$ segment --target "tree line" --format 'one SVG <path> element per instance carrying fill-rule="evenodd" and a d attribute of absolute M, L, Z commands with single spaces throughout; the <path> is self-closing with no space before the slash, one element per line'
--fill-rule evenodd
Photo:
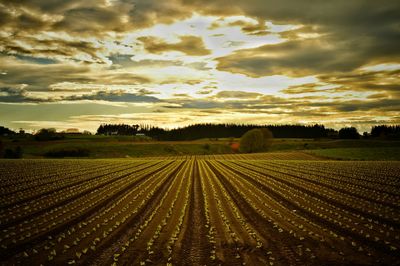
<path fill-rule="evenodd" d="M 380 125 L 378 126 L 373 126 L 370 133 L 371 137 L 383 137 L 396 138 L 400 138 L 400 125 L 392 125 L 394 126 L 386 125 Z"/>
<path fill-rule="evenodd" d="M 102 124 L 98 129 L 96 134 L 101 135 L 130 135 L 143 134 L 157 140 L 169 140 L 173 141 L 190 140 L 205 138 L 215 139 L 222 138 L 227 138 L 231 137 L 238 138 L 248 131 L 255 128 L 268 128 L 273 133 L 274 137 L 283 138 L 319 138 L 328 137 L 335 134 L 335 130 L 326 128 L 322 125 L 266 125 L 262 126 L 258 125 L 238 124 L 210 124 L 198 124 L 172 129 L 164 129 L 159 127 L 148 125 Z"/>
<path fill-rule="evenodd" d="M 164 129 L 156 126 L 148 125 L 105 124 L 100 125 L 97 131 L 98 135 L 130 135 L 143 134 L 156 140 L 173 141 L 192 140 L 206 138 L 212 139 L 225 138 L 239 138 L 250 130 L 257 128 L 266 128 L 271 132 L 275 138 L 330 138 L 353 139 L 357 139 L 361 137 L 356 128 L 352 127 L 344 127 L 338 131 L 324 126 L 320 124 L 308 125 L 267 125 L 245 124 L 218 124 L 206 123 L 204 124 L 196 124 L 178 128 L 170 129 Z M 364 137 L 369 137 L 400 138 L 400 125 L 391 126 L 385 125 L 373 126 L 370 133 L 364 131 Z"/>
<path fill-rule="evenodd" d="M 192 140 L 206 138 L 210 139 L 227 138 L 241 138 L 247 131 L 257 128 L 266 128 L 271 132 L 275 138 L 329 138 L 356 139 L 361 137 L 356 128 L 352 127 L 345 127 L 337 131 L 320 124 L 310 125 L 268 125 L 246 124 L 218 124 L 207 123 L 203 124 L 196 124 L 178 128 L 170 129 L 166 129 L 155 126 L 143 124 L 135 124 L 131 125 L 123 124 L 102 124 L 98 127 L 96 135 L 118 135 L 133 136 L 138 134 L 142 134 L 155 140 L 168 141 L 177 141 Z M 5 127 L 0 126 L 0 136 L 23 136 L 27 137 L 31 136 L 36 140 L 41 141 L 63 139 L 65 134 L 56 132 L 56 129 L 42 129 L 33 135 L 27 134 L 22 130 L 18 133 L 11 130 Z M 380 125 L 373 126 L 370 132 L 364 132 L 363 137 L 394 139 L 400 139 L 400 125 Z"/>

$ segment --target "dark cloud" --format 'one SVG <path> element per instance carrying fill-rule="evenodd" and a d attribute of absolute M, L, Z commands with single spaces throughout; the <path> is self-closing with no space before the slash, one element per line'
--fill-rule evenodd
<path fill-rule="evenodd" d="M 20 0 L 14 1 L 0 0 L 0 2 L 7 6 L 11 6 L 14 8 L 27 8 L 33 10 L 37 12 L 45 13 L 49 12 L 50 13 L 60 13 L 66 10 L 79 6 L 89 5 L 93 5 L 97 3 L 104 3 L 104 1 L 89 0 L 83 2 L 79 0 L 72 0 L 68 1 L 60 0 Z"/>
<path fill-rule="evenodd" d="M 131 93 L 119 90 L 115 91 L 98 91 L 94 93 L 88 94 L 65 96 L 61 96 L 55 97 L 50 94 L 46 98 L 45 96 L 37 97 L 30 95 L 28 91 L 24 89 L 19 89 L 4 87 L 0 89 L 0 102 L 11 103 L 47 103 L 65 101 L 69 102 L 86 100 L 89 101 L 98 101 L 115 102 L 148 103 L 152 103 L 161 102 L 157 97 L 144 95 L 142 91 L 138 93 Z"/>
<path fill-rule="evenodd" d="M 337 89 L 338 91 L 343 90 L 349 90 L 349 89 L 361 91 L 390 91 L 392 92 L 399 91 L 400 87 L 400 70 L 396 70 L 392 71 L 376 71 L 372 72 L 360 71 L 356 71 L 348 73 L 337 73 L 329 75 L 329 74 L 320 75 L 319 78 L 322 81 L 328 83 L 341 85 L 342 87 Z"/>
<path fill-rule="evenodd" d="M 241 30 L 246 33 L 248 34 L 255 35 L 264 35 L 270 33 L 267 31 L 267 27 L 264 21 L 265 20 L 258 20 L 258 22 L 256 24 L 250 23 L 246 21 L 240 20 L 233 22 L 228 24 L 228 26 L 237 26 L 241 27 Z"/>
<path fill-rule="evenodd" d="M 324 84 L 314 83 L 307 83 L 309 84 L 305 84 L 298 86 L 291 86 L 285 89 L 281 90 L 282 93 L 289 94 L 295 94 L 314 93 L 320 93 L 322 92 L 327 93 L 331 93 L 336 92 L 339 90 L 336 88 L 326 88 L 322 87 L 323 85 Z"/>
<path fill-rule="evenodd" d="M 50 29 L 54 31 L 62 31 L 72 33 L 77 33 L 88 36 L 90 34 L 98 36 L 106 34 L 110 31 L 119 31 L 128 29 L 129 23 L 122 20 L 123 15 L 128 13 L 134 7 L 133 3 L 126 3 L 119 1 L 113 1 L 112 6 L 107 5 L 105 0 L 101 0 L 97 1 L 93 0 L 83 1 L 74 0 L 70 1 L 54 0 L 32 1 L 11 1 L 1 0 L 0 2 L 5 6 L 4 10 L 10 17 L 7 21 L 7 26 L 11 27 L 18 28 L 25 32 L 30 32 L 33 30 L 46 30 Z"/>
<path fill-rule="evenodd" d="M 202 99 L 185 99 L 167 100 L 171 104 L 163 106 L 167 108 L 192 109 L 207 110 L 240 110 L 244 113 L 260 113 L 267 112 L 271 114 L 287 114 L 307 116 L 330 116 L 350 112 L 362 112 L 366 115 L 384 115 L 388 112 L 399 112 L 400 99 L 393 99 L 381 97 L 370 98 L 365 100 L 348 100 L 344 97 L 333 100 L 324 96 L 311 96 L 290 98 L 286 98 L 269 95 L 257 95 L 257 97 L 247 97 L 239 92 L 239 97 L 242 96 L 242 100 L 236 100 L 218 101 L 221 97 L 212 96 Z M 232 92 L 222 92 L 222 98 L 232 98 L 228 95 Z"/>
<path fill-rule="evenodd" d="M 246 1 L 238 0 L 216 0 L 212 1 L 192 0 L 181 0 L 184 4 L 196 7 L 199 12 L 219 13 L 224 15 L 242 14 L 259 19 L 271 20 L 278 24 L 289 24 L 318 25 L 321 27 L 331 28 L 333 30 L 350 32 L 354 30 L 363 29 L 370 33 L 385 25 L 397 25 L 398 21 L 398 15 L 400 8 L 398 1 L 388 0 L 383 0 L 378 3 L 372 0 L 355 0 L 351 1 L 343 0 L 332 1 L 328 2 L 324 1 L 312 1 L 304 2 L 292 0 L 283 0 L 279 1 L 271 0 L 250 0 Z M 222 10 L 221 6 L 226 7 Z"/>
<path fill-rule="evenodd" d="M 201 91 L 197 91 L 196 94 L 202 95 L 206 95 L 211 93 L 214 91 L 212 90 L 199 90 Z"/>
<path fill-rule="evenodd" d="M 122 31 L 126 28 L 121 20 L 121 15 L 119 8 L 115 8 L 97 7 L 95 6 L 90 8 L 77 8 L 68 10 L 63 13 L 64 19 L 52 25 L 54 30 L 63 30 L 67 29 L 69 32 L 78 33 L 83 35 L 96 33 L 94 34 L 98 35 L 103 30 L 109 31 L 113 31 L 117 32 Z"/>
<path fill-rule="evenodd" d="M 58 30 L 85 35 L 95 34 L 97 36 L 102 36 L 111 31 L 119 32 L 149 27 L 158 23 L 171 23 L 179 19 L 187 18 L 192 15 L 192 8 L 184 5 L 178 0 L 159 1 L 155 0 L 119 0 L 115 1 L 97 0 L 71 0 L 67 1 L 63 0 L 20 0 L 14 1 L 0 0 L 0 4 L 4 5 L 8 9 L 4 12 L 7 16 L 12 14 L 13 20 L 7 19 L 8 23 L 21 27 L 21 21 L 20 16 L 28 14 L 35 14 L 35 18 L 46 23 L 46 27 Z M 53 16 L 57 19 L 46 19 L 43 15 L 49 17 Z M 34 25 L 29 25 L 27 31 Z"/>
<path fill-rule="evenodd" d="M 149 83 L 151 82 L 151 78 L 144 76 L 134 74 L 130 72 L 126 71 L 127 72 L 108 72 L 105 76 L 104 72 L 99 74 L 93 73 L 90 77 L 93 83 L 94 82 L 106 85 L 138 85 L 142 84 Z"/>
<path fill-rule="evenodd" d="M 196 79 L 192 79 L 189 77 L 188 76 L 186 80 L 186 77 L 180 77 L 180 79 L 167 79 L 161 82 L 160 84 L 164 85 L 167 84 L 182 84 L 195 85 L 199 84 L 203 82 L 203 80 Z"/>
<path fill-rule="evenodd" d="M 366 58 L 360 55 L 357 50 L 354 50 L 346 45 L 342 47 L 332 47 L 330 42 L 319 39 L 309 39 L 307 40 L 295 40 L 277 44 L 266 45 L 252 49 L 240 50 L 234 53 L 224 57 L 218 58 L 218 69 L 224 71 L 243 74 L 255 77 L 260 77 L 270 75 L 282 74 L 292 76 L 299 76 L 314 75 L 324 73 L 351 71 L 367 63 Z"/>
<path fill-rule="evenodd" d="M 25 89 L 21 88 L 0 87 L 0 102 L 7 103 L 14 103 L 35 102 L 44 102 L 40 99 L 37 99 L 30 97 Z"/>
<path fill-rule="evenodd" d="M 207 62 L 195 62 L 193 63 L 188 63 L 184 65 L 187 67 L 189 67 L 197 70 L 204 71 L 213 69 L 207 66 Z"/>
<path fill-rule="evenodd" d="M 17 54 L 15 57 L 20 60 L 30 62 L 37 64 L 54 64 L 58 62 L 57 60 L 47 58 L 39 57 L 26 56 Z"/>
<path fill-rule="evenodd" d="M 167 24 L 172 23 L 178 20 L 188 18 L 191 16 L 193 11 L 192 8 L 182 4 L 181 0 L 170 0 L 166 1 L 152 0 L 148 0 L 144 1 L 140 0 L 124 0 L 120 1 L 129 5 L 133 3 L 133 8 L 129 10 L 128 14 L 129 16 L 129 22 L 137 28 L 143 28 L 151 26 L 158 23 L 163 23 Z"/>
<path fill-rule="evenodd" d="M 400 99 L 390 99 L 386 98 L 382 99 L 381 98 L 377 100 L 363 101 L 359 100 L 349 101 L 341 103 L 336 104 L 334 108 L 338 111 L 340 112 L 363 111 L 369 111 L 373 110 L 378 111 L 400 111 Z"/>
<path fill-rule="evenodd" d="M 32 36 L 22 36 L 18 34 L 12 39 L 0 39 L 0 51 L 3 50 L 3 53 L 14 54 L 21 56 L 35 57 L 40 58 L 48 58 L 49 60 L 53 60 L 58 57 L 69 61 L 73 60 L 94 63 L 104 64 L 104 58 L 100 55 L 103 50 L 102 48 L 98 48 L 95 43 L 87 41 L 73 41 L 55 38 L 49 39 L 43 39 Z M 80 59 L 83 54 L 86 59 Z M 25 44 L 21 47 L 21 43 Z"/>
<path fill-rule="evenodd" d="M 90 67 L 82 65 L 60 64 L 36 64 L 22 60 L 16 60 L 12 57 L 0 57 L 0 60 L 4 63 L 1 70 L 6 72 L 6 75 L 2 75 L 2 79 L 0 81 L 1 84 L 13 87 L 17 87 L 23 84 L 28 85 L 31 90 L 47 90 L 51 84 L 62 82 L 81 82 L 83 83 L 93 81 L 87 74 L 90 72 Z"/>
<path fill-rule="evenodd" d="M 239 1 L 230 1 L 230 5 L 238 7 L 245 14 L 259 19 L 271 20 L 275 23 L 286 23 L 298 25 L 305 25 L 304 29 L 295 31 L 291 36 L 287 33 L 282 36 L 290 38 L 289 42 L 247 50 L 239 51 L 235 54 L 219 59 L 219 69 L 255 76 L 278 74 L 301 75 L 351 71 L 361 66 L 369 63 L 387 61 L 400 61 L 400 51 L 397 47 L 400 40 L 399 16 L 400 10 L 400 5 L 398 1 L 386 0 L 378 2 L 370 0 L 364 1 L 360 0 L 348 1 L 343 0 L 327 2 L 323 1 L 304 2 L 288 0 L 281 1 L 261 0 Z M 213 10 L 227 3 L 223 0 L 205 2 L 201 1 L 204 10 Z M 296 33 L 320 34 L 316 39 L 299 39 Z M 186 0 L 185 3 L 200 7 L 200 0 Z"/>
<path fill-rule="evenodd" d="M 172 105 L 164 107 L 169 108 L 207 109 L 218 109 L 222 110 L 239 109 L 257 109 L 258 105 L 262 105 L 266 108 L 274 108 L 283 107 L 284 105 L 292 103 L 294 101 L 270 95 L 264 95 L 256 93 L 245 92 L 241 91 L 222 91 L 216 95 L 201 99 L 183 99 L 167 100 Z M 233 100 L 219 101 L 225 98 L 226 99 L 233 98 L 237 98 Z M 237 100 L 239 97 L 240 101 Z"/>
<path fill-rule="evenodd" d="M 75 55 L 85 54 L 89 56 L 88 62 L 104 63 L 104 58 L 98 56 L 99 52 L 104 54 L 99 43 L 84 40 L 82 38 L 103 40 L 111 37 L 118 42 L 117 34 L 123 33 L 154 25 L 160 22 L 175 22 L 179 17 L 191 17 L 192 11 L 186 9 L 175 0 L 171 0 L 164 2 L 151 0 L 145 1 L 123 0 L 118 1 L 94 0 L 83 1 L 79 0 L 64 1 L 60 0 L 40 0 L 26 1 L 22 0 L 14 1 L 0 0 L 0 21 L 2 37 L 0 43 L 0 51 L 13 54 L 18 53 L 35 56 L 64 57 L 68 59 L 82 60 L 82 58 Z M 40 36 L 49 32 L 54 33 L 51 38 Z M 189 41 L 186 45 L 197 44 Z M 61 35 L 61 39 L 53 36 Z M 182 48 L 189 52 L 189 48 Z"/>
<path fill-rule="evenodd" d="M 192 66 L 192 64 L 184 65 L 186 64 L 182 61 L 174 60 L 154 60 L 148 59 L 136 61 L 133 60 L 135 56 L 136 55 L 113 55 L 108 58 L 113 62 L 113 64 L 112 68 L 119 68 L 140 67 L 159 67 L 180 66 L 188 66 L 194 68 L 196 67 L 196 64 Z"/>
<path fill-rule="evenodd" d="M 264 94 L 250 92 L 240 91 L 223 91 L 219 92 L 213 97 L 218 98 L 231 98 L 244 99 L 248 99 L 257 98 L 263 95 Z"/>
<path fill-rule="evenodd" d="M 151 82 L 150 78 L 125 71 L 108 71 L 106 75 L 104 71 L 95 71 L 91 69 L 89 65 L 79 64 L 53 63 L 45 59 L 30 57 L 27 61 L 26 57 L 20 57 L 0 56 L 0 60 L 4 63 L 1 67 L 1 71 L 5 71 L 6 75 L 1 75 L 0 86 L 17 87 L 23 84 L 28 85 L 29 90 L 38 91 L 47 91 L 55 84 L 68 82 L 72 83 L 89 84 L 88 87 L 90 87 L 90 83 L 94 84 L 111 85 L 138 85 Z M 50 62 L 53 64 L 38 64 L 37 60 L 42 61 Z"/>
<path fill-rule="evenodd" d="M 142 88 L 143 89 L 138 89 L 137 92 L 137 94 L 142 96 L 149 95 L 158 94 L 160 93 L 156 92 L 146 89 Z"/>
<path fill-rule="evenodd" d="M 400 63 L 400 51 L 398 47 L 400 41 L 400 2 L 393 0 L 372 1 L 368 0 L 307 1 L 283 0 L 279 1 L 267 0 L 168 0 L 164 1 L 152 0 L 68 0 L 0 0 L 0 65 L 0 102 L 14 103 L 69 102 L 88 101 L 160 103 L 168 108 L 190 109 L 193 113 L 199 111 L 235 110 L 254 114 L 261 113 L 286 116 L 311 117 L 335 116 L 344 118 L 350 111 L 360 120 L 353 119 L 357 124 L 374 116 L 391 117 L 398 120 L 400 89 L 399 71 L 364 71 L 362 67 L 385 63 Z M 285 40 L 281 43 L 241 50 L 216 59 L 218 69 L 255 77 L 279 74 L 294 76 L 314 75 L 319 81 L 315 83 L 289 87 L 281 91 L 291 97 L 277 97 L 242 91 L 224 91 L 214 94 L 217 88 L 206 86 L 196 92 L 204 95 L 202 99 L 193 99 L 182 94 L 177 86 L 176 94 L 183 97 L 167 100 L 159 100 L 151 90 L 140 89 L 135 92 L 108 90 L 105 86 L 121 85 L 139 87 L 153 82 L 151 75 L 143 76 L 134 72 L 134 68 L 180 66 L 207 72 L 215 62 L 198 62 L 190 64 L 180 60 L 134 60 L 137 47 L 143 46 L 148 52 L 156 54 L 172 51 L 178 51 L 186 55 L 197 56 L 211 55 L 202 38 L 194 36 L 181 36 L 177 42 L 170 43 L 156 36 L 144 37 L 127 45 L 124 34 L 162 23 L 172 23 L 192 16 L 194 12 L 222 16 L 214 26 L 239 27 L 245 34 L 260 35 L 273 32 L 273 27 L 269 28 L 264 23 L 303 25 L 303 27 L 278 33 Z M 160 84 L 184 84 L 202 86 L 208 82 L 191 76 L 187 77 L 170 77 Z M 239 18 L 235 21 L 224 20 L 224 16 L 241 15 L 253 18 L 254 22 Z M 225 42 L 225 47 L 237 47 L 244 44 L 234 38 Z M 57 94 L 48 90 L 57 87 Z M 125 51 L 123 55 L 114 54 L 121 50 Z M 78 86 L 68 88 L 68 82 Z M 310 93 L 311 96 L 303 97 L 302 93 Z M 328 84 L 337 85 L 334 87 L 323 87 Z M 356 100 L 358 95 L 364 95 L 362 99 Z M 72 90 L 77 92 L 71 97 Z M 197 34 L 195 26 L 193 35 Z M 114 63 L 110 67 L 109 60 Z"/>
<path fill-rule="evenodd" d="M 180 97 L 189 98 L 190 96 L 188 94 L 184 93 L 176 93 L 172 95 L 175 97 Z"/>
<path fill-rule="evenodd" d="M 368 99 L 381 99 L 388 98 L 388 94 L 384 93 L 377 93 L 367 96 Z"/>
<path fill-rule="evenodd" d="M 255 23 L 240 19 L 232 22 L 226 22 L 223 18 L 212 23 L 209 29 L 216 29 L 224 26 L 229 27 L 240 27 L 243 32 L 247 34 L 254 35 L 264 35 L 269 33 L 268 29 L 264 21 L 265 20 L 260 19 Z"/>
<path fill-rule="evenodd" d="M 245 32 L 251 34 L 263 34 L 267 32 L 265 20 L 271 20 L 275 23 L 289 23 L 305 26 L 301 29 L 281 34 L 291 40 L 286 43 L 265 46 L 251 50 L 244 50 L 220 59 L 219 69 L 256 76 L 280 73 L 294 75 L 317 74 L 332 71 L 347 72 L 372 61 L 399 60 L 400 53 L 397 47 L 400 40 L 399 20 L 400 6 L 399 1 L 385 0 L 378 2 L 370 0 L 358 0 L 350 1 L 340 0 L 333 2 L 316 1 L 305 3 L 292 0 L 275 1 L 271 0 L 229 1 L 225 0 L 205 1 L 196 0 L 140 1 L 129 0 L 113 1 L 109 4 L 104 0 L 96 1 L 60 0 L 12 1 L 0 0 L 4 8 L 0 12 L 0 20 L 5 31 L 11 34 L 14 41 L 8 40 L 0 45 L 6 51 L 29 54 L 72 56 L 79 52 L 88 54 L 94 62 L 103 62 L 96 54 L 98 48 L 88 43 L 81 45 L 71 42 L 55 41 L 54 45 L 45 44 L 43 40 L 28 40 L 24 33 L 32 30 L 39 32 L 47 30 L 69 33 L 73 36 L 105 37 L 111 32 L 126 32 L 160 23 L 168 23 L 190 17 L 194 11 L 205 14 L 234 15 L 245 15 L 255 18 L 258 23 L 251 23 L 244 20 L 230 21 L 228 26 L 239 26 Z M 198 38 L 193 36 L 183 36 L 180 42 L 171 44 L 149 37 L 143 40 L 148 51 L 159 53 L 166 51 L 177 50 L 190 55 L 205 55 L 210 53 Z M 301 33 L 321 34 L 316 40 L 306 40 L 298 39 Z M 34 49 L 27 49 L 18 41 L 29 42 Z M 38 49 L 41 45 L 56 49 Z M 275 57 L 268 54 L 275 53 Z"/>
<path fill-rule="evenodd" d="M 87 100 L 98 101 L 119 102 L 135 102 L 154 103 L 159 102 L 161 101 L 157 98 L 152 96 L 148 96 L 140 94 L 123 92 L 124 91 L 100 91 L 94 94 L 85 95 L 71 96 L 61 98 L 62 101 L 72 101 Z"/>
<path fill-rule="evenodd" d="M 137 39 L 142 42 L 145 48 L 148 52 L 156 54 L 160 54 L 164 52 L 173 51 L 177 51 L 193 56 L 201 56 L 211 54 L 210 50 L 206 49 L 203 41 L 201 37 L 193 36 L 180 36 L 180 41 L 176 43 L 168 43 L 156 37 L 151 36 L 141 37 Z"/>

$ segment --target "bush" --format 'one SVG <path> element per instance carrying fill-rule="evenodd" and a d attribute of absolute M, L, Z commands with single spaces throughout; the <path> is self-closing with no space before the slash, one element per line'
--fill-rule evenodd
<path fill-rule="evenodd" d="M 44 154 L 45 157 L 59 158 L 70 157 L 88 157 L 90 154 L 89 150 L 81 148 L 61 148 L 59 149 L 54 149 L 49 151 Z"/>
<path fill-rule="evenodd" d="M 244 134 L 241 139 L 240 142 L 240 151 L 245 153 L 249 153 L 261 151 L 264 149 L 264 136 L 261 130 L 259 129 L 252 129 Z"/>
<path fill-rule="evenodd" d="M 263 128 L 261 129 L 253 129 L 247 132 L 241 137 L 239 150 L 240 152 L 249 153 L 264 151 L 266 150 L 271 146 L 273 137 L 272 133 L 267 128 Z"/>
<path fill-rule="evenodd" d="M 272 144 L 273 136 L 272 132 L 267 128 L 261 128 L 260 130 L 262 131 L 263 135 L 264 143 L 263 148 L 264 150 L 268 150 Z"/>

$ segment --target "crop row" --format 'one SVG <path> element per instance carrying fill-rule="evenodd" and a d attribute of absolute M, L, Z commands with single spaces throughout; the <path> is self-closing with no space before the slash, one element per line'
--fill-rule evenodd
<path fill-rule="evenodd" d="M 198 156 L 128 160 L 65 160 L 63 165 L 60 160 L 38 161 L 10 161 L 10 167 L 17 167 L 14 176 L 10 168 L 5 171 L 6 188 L 1 190 L 0 221 L 0 263 L 6 265 L 73 265 L 313 265 L 391 265 L 399 260 L 400 238 L 398 173 L 399 165 L 395 162 L 372 163 L 368 162 L 340 162 L 309 160 L 301 160 L 302 153 Z M 292 158 L 288 160 L 276 160 L 276 158 Z M 0 160 L 0 167 L 7 164 Z"/>

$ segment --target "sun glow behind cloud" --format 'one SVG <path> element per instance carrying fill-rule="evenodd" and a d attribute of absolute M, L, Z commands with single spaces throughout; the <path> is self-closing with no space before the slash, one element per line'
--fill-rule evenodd
<path fill-rule="evenodd" d="M 169 127 L 206 122 L 291 123 L 323 123 L 337 127 L 352 124 L 363 130 L 376 123 L 398 123 L 400 119 L 399 73 L 400 69 L 399 52 L 393 45 L 397 18 L 374 13 L 374 3 L 370 4 L 370 13 L 366 13 L 356 23 L 354 14 L 358 14 L 358 0 L 347 6 L 344 14 L 342 2 L 328 8 L 317 3 L 309 7 L 287 0 L 281 5 L 257 0 L 247 3 L 234 0 L 222 11 L 223 1 L 192 1 L 170 0 L 162 2 L 118 0 L 112 1 L 34 1 L 30 3 L 12 3 L 0 0 L 2 27 L 0 31 L 0 119 L 11 128 L 24 127 L 34 129 L 50 126 L 60 128 L 68 124 L 93 131 L 101 122 L 146 123 Z M 387 3 L 386 10 L 398 10 L 400 5 Z M 56 105 L 59 110 L 51 115 L 48 110 Z M 370 24 L 370 17 L 378 18 L 383 17 Z M 36 118 L 29 114 L 34 109 Z M 71 106 L 82 109 L 72 111 Z M 357 35 L 362 30 L 364 38 Z"/>

